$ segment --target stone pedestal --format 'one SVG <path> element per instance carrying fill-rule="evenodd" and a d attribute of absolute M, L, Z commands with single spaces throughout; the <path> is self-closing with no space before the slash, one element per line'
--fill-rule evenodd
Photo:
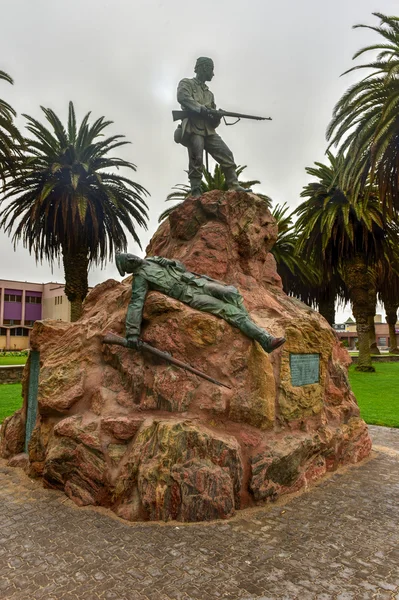
<path fill-rule="evenodd" d="M 346 377 L 350 358 L 325 320 L 316 312 L 283 292 L 273 256 L 269 252 L 277 237 L 277 227 L 264 201 L 252 194 L 212 191 L 197 199 L 186 199 L 159 228 L 147 249 L 147 254 L 179 259 L 191 270 L 237 286 L 254 321 L 276 336 L 285 336 L 288 343 L 268 356 L 259 345 L 218 317 L 197 311 L 156 291 L 148 293 L 143 318 L 142 339 L 229 385 L 231 389 L 221 388 L 153 357 L 116 346 L 103 346 L 102 339 L 108 330 L 124 336 L 124 322 L 131 289 L 131 277 L 120 283 L 110 280 L 95 287 L 86 299 L 83 316 L 78 323 L 36 322 L 31 339 L 32 348 L 41 352 L 38 417 L 29 448 L 29 473 L 42 477 L 45 485 L 60 488 L 79 505 L 96 504 L 110 507 L 125 519 L 173 519 L 188 521 L 230 517 L 236 510 L 305 487 L 338 466 L 359 461 L 370 453 L 371 441 Z M 319 382 L 300 386 L 291 383 L 290 354 L 320 354 Z M 10 448 L 3 439 L 2 448 Z"/>

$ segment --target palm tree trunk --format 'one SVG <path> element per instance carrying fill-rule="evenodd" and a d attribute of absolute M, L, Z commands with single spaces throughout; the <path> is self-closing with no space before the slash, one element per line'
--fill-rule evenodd
<path fill-rule="evenodd" d="M 330 297 L 324 299 L 319 301 L 319 312 L 327 321 L 331 327 L 335 322 L 335 297 L 333 293 Z"/>
<path fill-rule="evenodd" d="M 375 287 L 374 285 L 369 288 L 369 303 L 370 311 L 369 315 L 370 335 L 370 354 L 380 354 L 376 341 L 375 321 L 374 320 L 376 309 L 377 296 Z M 373 272 L 374 278 L 375 280 L 375 272 Z"/>
<path fill-rule="evenodd" d="M 390 345 L 389 352 L 392 354 L 399 354 L 399 349 L 397 345 L 397 340 L 395 324 L 393 324 L 389 323 L 389 331 Z"/>
<path fill-rule="evenodd" d="M 373 372 L 376 370 L 372 365 L 370 352 L 369 339 L 369 326 L 367 317 L 362 318 L 359 314 L 359 316 L 356 320 L 357 331 L 358 337 L 358 344 L 359 352 L 358 361 L 355 368 L 356 371 Z"/>
<path fill-rule="evenodd" d="M 363 256 L 357 256 L 352 260 L 345 264 L 342 275 L 349 292 L 352 306 L 353 314 L 356 320 L 358 338 L 359 354 L 355 370 L 359 371 L 374 372 L 375 370 L 371 363 L 370 346 L 369 342 L 370 336 L 369 314 L 373 311 L 373 307 L 370 308 L 370 296 L 369 291 L 372 286 L 372 277 L 365 260 Z"/>
<path fill-rule="evenodd" d="M 65 278 L 65 293 L 71 303 L 71 321 L 74 322 L 80 318 L 82 313 L 82 303 L 88 292 L 88 262 L 87 249 L 83 248 L 79 249 L 74 252 L 63 249 L 63 259 Z"/>
<path fill-rule="evenodd" d="M 396 334 L 395 327 L 397 320 L 397 315 L 398 305 L 391 303 L 385 302 L 384 304 L 386 312 L 386 320 L 389 326 L 390 349 L 389 347 L 390 353 L 399 354 L 399 349 L 397 345 L 397 338 Z"/>
<path fill-rule="evenodd" d="M 375 326 L 374 315 L 369 315 L 370 338 L 370 353 L 373 354 L 380 354 L 376 341 L 376 335 Z"/>

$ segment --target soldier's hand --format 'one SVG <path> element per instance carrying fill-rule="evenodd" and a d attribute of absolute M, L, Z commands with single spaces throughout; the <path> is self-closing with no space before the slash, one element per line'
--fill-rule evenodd
<path fill-rule="evenodd" d="M 127 336 L 127 346 L 128 348 L 137 350 L 140 348 L 141 342 L 138 337 L 139 336 Z"/>
<path fill-rule="evenodd" d="M 201 113 L 209 122 L 213 127 L 218 127 L 220 123 L 222 116 L 223 115 L 214 114 L 219 112 L 219 111 L 215 109 L 211 109 L 204 106 L 204 107 L 201 108 Z"/>
<path fill-rule="evenodd" d="M 202 115 L 210 120 L 213 116 L 209 108 L 205 106 L 201 106 L 201 115 Z"/>

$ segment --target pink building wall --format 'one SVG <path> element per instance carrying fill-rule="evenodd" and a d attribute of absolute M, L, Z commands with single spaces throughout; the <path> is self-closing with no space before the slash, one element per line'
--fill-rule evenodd
<path fill-rule="evenodd" d="M 26 301 L 26 298 L 32 297 L 35 298 L 42 298 L 43 294 L 44 293 L 36 291 L 30 290 L 26 290 L 25 305 L 25 314 L 24 321 L 30 321 L 41 320 L 43 312 L 42 309 L 42 304 L 34 304 Z"/>
<path fill-rule="evenodd" d="M 1 344 L 0 348 L 12 349 L 15 347 L 20 349 L 29 347 L 29 338 L 33 322 L 46 317 L 44 307 L 45 301 L 50 307 L 55 303 L 54 296 L 63 296 L 63 303 L 66 307 L 68 303 L 64 293 L 64 285 L 57 283 L 37 284 L 39 283 L 13 281 L 0 279 L 0 327 L 5 331 L 6 335 L 1 336 Z M 5 301 L 5 294 L 10 294 L 18 296 L 21 301 L 15 302 Z M 68 312 L 64 311 L 66 316 L 60 315 L 55 317 L 51 313 L 47 314 L 47 318 L 62 318 L 68 321 Z M 41 298 L 41 303 L 30 302 L 29 297 L 34 298 Z M 8 322 L 4 323 L 4 320 L 8 321 L 13 320 L 19 322 L 12 325 Z"/>
<path fill-rule="evenodd" d="M 10 294 L 20 297 L 20 302 L 14 302 L 4 301 L 4 310 L 3 319 L 7 319 L 22 320 L 22 297 L 23 293 L 21 289 L 4 288 L 4 294 Z"/>

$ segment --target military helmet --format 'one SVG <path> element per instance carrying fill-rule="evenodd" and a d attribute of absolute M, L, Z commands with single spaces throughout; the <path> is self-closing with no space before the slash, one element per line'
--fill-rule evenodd
<path fill-rule="evenodd" d="M 125 269 L 126 267 L 126 254 L 118 253 L 115 258 L 118 271 L 121 276 L 124 277 L 126 273 Z"/>

